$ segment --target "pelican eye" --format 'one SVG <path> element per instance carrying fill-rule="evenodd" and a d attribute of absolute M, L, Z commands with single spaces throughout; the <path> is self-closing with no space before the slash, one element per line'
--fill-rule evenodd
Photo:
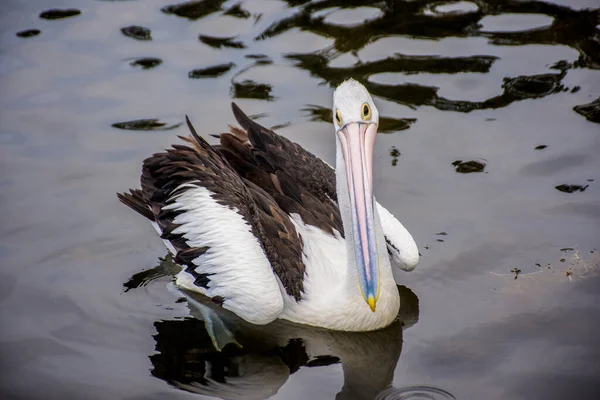
<path fill-rule="evenodd" d="M 370 105 L 369 107 L 368 103 L 363 103 L 361 107 L 362 115 L 362 119 L 366 121 L 366 120 L 370 120 L 372 115 Z"/>
<path fill-rule="evenodd" d="M 342 124 L 342 120 L 341 111 L 340 113 L 339 109 L 336 109 L 335 117 L 337 124 L 341 126 Z"/>

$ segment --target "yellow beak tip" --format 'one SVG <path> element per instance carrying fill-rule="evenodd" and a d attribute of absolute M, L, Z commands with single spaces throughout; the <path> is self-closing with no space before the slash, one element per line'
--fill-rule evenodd
<path fill-rule="evenodd" d="M 367 300 L 367 302 L 369 306 L 373 313 L 374 312 L 376 311 L 376 301 L 374 297 L 370 296 L 369 296 Z"/>

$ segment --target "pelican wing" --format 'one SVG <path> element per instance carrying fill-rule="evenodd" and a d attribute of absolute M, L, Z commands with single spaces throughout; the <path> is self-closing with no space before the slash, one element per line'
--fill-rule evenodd
<path fill-rule="evenodd" d="M 297 300 L 301 299 L 304 268 L 302 260 L 302 242 L 289 218 L 267 192 L 238 174 L 223 155 L 198 135 L 188 120 L 191 138 L 182 138 L 188 145 L 175 145 L 164 153 L 155 154 L 144 161 L 141 183 L 142 189 L 118 196 L 122 202 L 151 220 L 175 256 L 175 261 L 186 269 L 178 277 L 177 283 L 183 287 L 203 293 L 252 323 L 267 323 L 276 318 L 282 310 L 283 301 L 275 273 L 287 293 Z"/>

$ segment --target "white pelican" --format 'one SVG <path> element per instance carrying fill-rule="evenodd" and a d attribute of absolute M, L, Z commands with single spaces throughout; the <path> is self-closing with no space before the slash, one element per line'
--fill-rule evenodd
<path fill-rule="evenodd" d="M 344 331 L 367 331 L 379 329 L 391 324 L 398 314 L 400 300 L 391 269 L 391 259 L 404 270 L 413 270 L 419 259 L 417 246 L 404 226 L 374 199 L 372 187 L 372 169 L 373 147 L 379 120 L 378 110 L 366 88 L 351 78 L 343 83 L 334 91 L 333 103 L 337 158 L 335 169 L 294 143 L 251 120 L 233 103 L 233 112 L 242 129 L 230 127 L 231 133 L 221 134 L 219 146 L 211 146 L 198 135 L 187 118 L 192 137 L 183 139 L 190 145 L 177 145 L 163 153 L 155 154 L 144 161 L 141 179 L 141 189 L 118 195 L 122 202 L 152 221 L 182 269 L 175 282 L 179 287 L 201 293 L 250 323 L 266 324 L 278 318 L 303 324 Z"/>

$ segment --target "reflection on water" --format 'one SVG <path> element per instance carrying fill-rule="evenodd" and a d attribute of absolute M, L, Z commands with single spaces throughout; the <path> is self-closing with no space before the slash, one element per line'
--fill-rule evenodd
<path fill-rule="evenodd" d="M 36 29 L 29 29 L 27 30 L 21 31 L 16 33 L 16 36 L 20 37 L 25 38 L 36 36 L 40 34 L 41 32 L 40 30 Z"/>
<path fill-rule="evenodd" d="M 379 97 L 408 106 L 432 106 L 442 110 L 462 112 L 505 107 L 516 101 L 544 97 L 567 89 L 562 82 L 569 68 L 600 69 L 600 41 L 598 37 L 598 10 L 574 10 L 568 7 L 539 1 L 514 1 L 482 0 L 475 3 L 465 2 L 444 4 L 433 0 L 381 2 L 369 1 L 342 2 L 331 0 L 316 2 L 287 0 L 293 14 L 274 22 L 253 39 L 259 42 L 274 38 L 294 29 L 311 32 L 334 40 L 334 45 L 308 53 L 296 53 L 291 47 L 285 57 L 295 62 L 296 66 L 334 86 L 351 76 L 364 82 L 370 92 Z M 416 83 L 405 82 L 397 84 L 381 83 L 378 77 L 383 74 L 429 74 L 488 73 L 499 57 L 489 55 L 451 56 L 403 54 L 401 46 L 394 54 L 375 60 L 365 61 L 361 60 L 361 50 L 381 38 L 399 36 L 433 40 L 448 38 L 486 38 L 492 45 L 505 46 L 548 45 L 566 45 L 579 52 L 579 58 L 572 64 L 556 58 L 558 73 L 506 76 L 498 84 L 498 94 L 481 101 L 446 98 L 438 94 L 439 88 Z M 227 8 L 222 0 L 202 0 L 170 5 L 162 8 L 164 13 L 195 20 L 217 13 L 246 20 L 252 15 L 239 3 Z M 272 85 L 251 80 L 232 82 L 231 95 L 235 98 L 273 100 Z M 218 49 L 246 49 L 248 44 L 234 37 L 223 37 L 200 35 L 199 39 L 203 44 Z M 217 77 L 233 68 L 234 64 L 228 63 L 194 70 L 189 73 L 190 78 Z M 358 5 L 367 5 L 378 13 L 371 13 L 357 24 L 339 24 L 351 18 L 343 13 L 357 10 Z M 125 35 L 141 40 L 151 40 L 150 29 L 138 26 L 122 28 Z M 350 65 L 334 67 L 338 59 L 349 54 L 355 56 L 355 62 Z M 500 20 L 491 25 L 490 18 L 503 17 L 524 22 L 517 23 Z M 549 20 L 548 24 L 531 23 L 535 16 Z M 575 110 L 585 115 L 582 106 Z"/>
<path fill-rule="evenodd" d="M 131 66 L 135 67 L 139 67 L 143 69 L 149 69 L 154 68 L 158 66 L 163 62 L 160 58 L 150 57 L 144 57 L 142 58 L 133 59 L 130 63 Z"/>
<path fill-rule="evenodd" d="M 408 386 L 400 388 L 389 388 L 378 395 L 375 400 L 456 400 L 456 397 L 450 393 L 442 389 L 434 387 L 418 385 L 419 386 Z"/>
<path fill-rule="evenodd" d="M 154 337 L 158 354 L 150 355 L 153 367 L 151 374 L 185 391 L 214 396 L 224 399 L 265 399 L 277 393 L 291 375 L 302 368 L 319 368 L 340 363 L 343 371 L 343 385 L 335 399 L 373 399 L 382 391 L 388 392 L 402 348 L 402 331 L 418 322 L 418 298 L 411 290 L 403 286 L 398 286 L 401 297 L 401 308 L 398 319 L 390 326 L 380 331 L 361 333 L 331 331 L 280 321 L 264 326 L 252 325 L 217 307 L 210 301 L 190 293 L 185 294 L 193 319 L 162 321 L 155 322 L 157 333 Z M 233 337 L 221 351 L 217 351 L 214 346 L 213 327 L 217 321 L 206 317 L 206 307 L 219 313 L 219 317 Z M 401 397 L 380 397 L 391 400 Z"/>
<path fill-rule="evenodd" d="M 393 35 L 401 35 L 419 38 L 439 39 L 451 37 L 484 37 L 496 45 L 560 44 L 570 46 L 581 53 L 576 65 L 580 67 L 600 69 L 600 42 L 597 35 L 598 10 L 575 11 L 569 8 L 538 1 L 525 2 L 507 1 L 480 1 L 480 8 L 451 12 L 429 13 L 425 11 L 440 4 L 436 1 L 388 2 L 370 4 L 374 7 L 380 7 L 381 15 L 359 26 L 347 27 L 331 23 L 318 14 L 321 10 L 340 6 L 339 2 L 331 0 L 306 4 L 293 15 L 271 25 L 256 38 L 262 40 L 274 37 L 294 28 L 310 31 L 334 39 L 334 44 L 328 48 L 309 53 L 290 53 L 286 57 L 296 61 L 296 65 L 333 85 L 337 85 L 350 75 L 365 82 L 369 91 L 377 96 L 402 104 L 415 106 L 430 105 L 442 110 L 467 112 L 478 109 L 493 109 L 506 106 L 515 101 L 546 96 L 562 89 L 561 82 L 566 73 L 507 77 L 501 86 L 504 92 L 480 102 L 444 98 L 437 95 L 438 88 L 409 83 L 394 85 L 378 83 L 372 79 L 373 75 L 384 73 L 436 73 L 487 73 L 498 57 L 478 55 L 466 57 L 415 56 L 399 53 L 380 60 L 363 62 L 358 56 L 355 64 L 344 67 L 330 67 L 331 63 L 342 54 L 349 52 L 356 55 L 359 50 L 378 38 Z M 497 15 L 502 13 L 517 13 L 530 16 L 541 15 L 552 17 L 552 23 L 546 26 L 508 32 L 499 31 L 493 32 L 483 30 L 480 22 L 487 15 Z M 290 5 L 298 5 L 296 1 L 289 1 Z"/>
<path fill-rule="evenodd" d="M 184 122 L 166 122 L 156 119 L 138 119 L 140 120 L 135 120 L 123 122 L 120 122 L 112 124 L 113 127 L 124 130 L 169 130 L 174 129 L 180 126 Z"/>
<path fill-rule="evenodd" d="M 202 0 L 200 1 L 192 1 L 166 6 L 161 9 L 161 11 L 167 14 L 172 14 L 192 20 L 196 20 L 207 16 L 216 12 L 222 11 L 222 5 L 227 1 L 223 0 Z"/>
<path fill-rule="evenodd" d="M 303 399 L 307 389 L 318 398 L 348 398 L 444 398 L 444 389 L 458 398 L 522 399 L 599 398 L 598 389 L 598 303 L 597 250 L 600 224 L 598 198 L 600 98 L 600 12 L 597 0 L 507 0 L 321 0 L 171 0 L 60 2 L 7 0 L 0 15 L 0 195 L 4 217 L 0 229 L 0 398 L 52 399 L 75 398 L 180 399 L 191 395 L 173 387 L 231 398 Z M 239 347 L 231 342 L 218 353 L 194 298 L 174 298 L 167 288 L 175 270 L 163 267 L 140 273 L 165 250 L 151 228 L 115 201 L 114 192 L 137 185 L 141 161 L 187 132 L 181 124 L 186 113 L 195 118 L 208 139 L 234 121 L 227 104 L 235 97 L 257 119 L 331 162 L 333 151 L 330 104 L 332 87 L 351 75 L 365 82 L 382 113 L 376 163 L 378 198 L 405 223 L 421 247 L 422 263 L 413 273 L 395 276 L 418 293 L 423 307 L 417 315 L 417 297 L 404 295 L 399 321 L 415 327 L 403 333 L 398 323 L 383 331 L 364 334 L 325 332 L 280 322 L 260 329 L 223 316 Z"/>
<path fill-rule="evenodd" d="M 148 41 L 152 40 L 151 33 L 150 29 L 141 26 L 134 25 L 121 28 L 121 32 L 126 36 L 134 39 L 144 41 Z"/>
<path fill-rule="evenodd" d="M 40 18 L 49 20 L 53 20 L 67 18 L 79 15 L 81 11 L 77 9 L 51 9 L 43 12 L 39 16 Z"/>

